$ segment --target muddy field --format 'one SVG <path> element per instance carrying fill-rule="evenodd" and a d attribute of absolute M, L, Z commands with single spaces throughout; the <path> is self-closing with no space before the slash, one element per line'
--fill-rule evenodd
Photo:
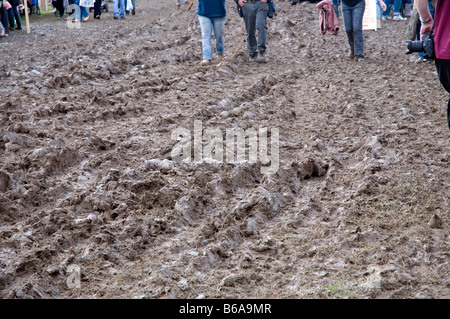
<path fill-rule="evenodd" d="M 278 14 L 269 24 L 268 64 L 248 62 L 243 21 L 237 15 L 234 2 L 227 0 L 226 59 L 201 67 L 200 27 L 194 9 L 175 11 L 175 1 L 138 1 L 136 15 L 123 20 L 112 20 L 112 10 L 74 30 L 51 14 L 31 17 L 31 34 L 11 30 L 11 36 L 0 41 L 0 298 L 450 298 L 450 191 L 449 132 L 445 118 L 447 95 L 438 82 L 434 65 L 415 61 L 417 57 L 405 55 L 404 38 L 407 22 L 385 21 L 379 31 L 365 31 L 366 63 L 348 59 L 345 33 L 320 35 L 315 4 L 305 3 L 294 6 L 278 0 Z M 194 130 L 194 120 L 205 129 L 217 130 L 258 128 L 279 129 L 279 168 L 275 174 L 261 174 L 262 161 L 231 163 L 207 160 L 181 163 L 174 161 L 171 154 L 178 141 L 170 139 L 175 129 Z M 79 285 L 68 284 L 74 265 L 82 272 Z"/>

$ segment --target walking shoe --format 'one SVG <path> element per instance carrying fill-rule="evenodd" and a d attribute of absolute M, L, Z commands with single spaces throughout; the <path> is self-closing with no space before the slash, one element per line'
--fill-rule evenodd
<path fill-rule="evenodd" d="M 257 55 L 250 55 L 249 57 L 249 61 L 252 62 L 256 62 L 257 60 Z"/>
<path fill-rule="evenodd" d="M 126 17 L 124 16 L 122 17 L 119 18 L 121 19 L 126 19 Z"/>
<path fill-rule="evenodd" d="M 136 14 L 135 8 L 133 8 L 131 12 L 133 16 L 134 15 Z"/>
<path fill-rule="evenodd" d="M 22 27 L 17 27 L 16 30 L 22 30 Z"/>
<path fill-rule="evenodd" d="M 93 18 L 98 19 L 102 18 L 101 17 L 100 15 L 97 15 Z"/>
<path fill-rule="evenodd" d="M 382 16 L 381 20 L 384 21 L 390 20 L 393 19 L 389 16 Z"/>
<path fill-rule="evenodd" d="M 403 17 L 399 14 L 395 14 L 393 18 L 394 21 L 403 21 L 408 19 L 404 17 Z"/>
<path fill-rule="evenodd" d="M 84 17 L 82 20 L 83 22 L 87 22 L 89 20 L 90 16 L 86 16 L 88 17 Z"/>
<path fill-rule="evenodd" d="M 207 65 L 211 64 L 211 60 L 207 59 L 203 59 L 201 63 L 199 64 L 203 65 Z"/>
<path fill-rule="evenodd" d="M 119 16 L 113 16 L 114 19 L 119 19 Z"/>
<path fill-rule="evenodd" d="M 263 53 L 259 53 L 258 57 L 257 58 L 257 62 L 263 63 L 267 62 L 266 56 L 264 51 Z"/>
<path fill-rule="evenodd" d="M 351 50 L 348 54 L 348 58 L 353 59 L 355 58 L 355 53 L 352 51 Z"/>
<path fill-rule="evenodd" d="M 358 57 L 356 57 L 356 61 L 361 62 L 359 61 L 363 62 L 367 60 L 362 56 Z"/>

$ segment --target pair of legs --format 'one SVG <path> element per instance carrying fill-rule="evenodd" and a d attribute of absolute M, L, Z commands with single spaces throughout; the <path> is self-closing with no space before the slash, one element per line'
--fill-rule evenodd
<path fill-rule="evenodd" d="M 387 7 L 386 11 L 383 12 L 383 16 L 385 19 L 389 16 L 392 5 L 394 6 L 394 18 L 400 16 L 400 12 L 403 4 L 403 2 L 411 4 L 410 3 L 412 2 L 409 0 L 406 1 L 402 0 L 389 0 L 385 2 Z"/>
<path fill-rule="evenodd" d="M 64 1 L 62 0 L 56 0 L 58 1 L 54 2 L 55 7 L 58 11 L 60 19 L 64 19 L 64 14 L 65 10 L 64 5 Z"/>
<path fill-rule="evenodd" d="M 76 8 L 75 11 L 75 19 L 81 21 L 87 21 L 87 20 L 89 17 L 89 13 L 85 7 L 80 6 L 80 0 L 75 0 L 74 3 L 76 5 L 79 6 L 79 10 L 79 12 L 78 13 Z"/>
<path fill-rule="evenodd" d="M 246 31 L 247 49 L 249 53 L 251 60 L 255 60 L 259 53 L 261 57 L 265 57 L 265 53 L 267 46 L 267 41 L 268 31 L 267 22 L 268 4 L 260 1 L 253 2 L 246 2 L 242 8 L 242 11 L 245 24 Z M 256 37 L 256 32 L 258 32 L 258 37 Z"/>
<path fill-rule="evenodd" d="M 211 18 L 198 15 L 201 29 L 202 37 L 202 42 L 203 60 L 212 60 L 212 49 L 211 40 L 212 30 L 214 30 L 214 34 L 216 47 L 216 51 L 218 55 L 223 55 L 225 50 L 224 43 L 224 33 L 225 17 Z"/>
<path fill-rule="evenodd" d="M 135 15 L 135 0 L 131 0 L 132 8 L 132 9 L 127 8 L 127 1 L 125 1 L 125 10 L 127 15 L 129 15 L 129 14 L 131 10 L 132 15 Z"/>
<path fill-rule="evenodd" d="M 12 8 L 11 7 L 12 13 L 12 18 L 10 18 L 10 28 L 12 29 L 17 25 L 16 29 L 21 30 L 22 28 L 21 20 L 20 15 L 18 9 L 18 5 L 13 5 L 15 4 L 10 3 Z"/>
<path fill-rule="evenodd" d="M 5 33 L 3 34 L 9 34 L 9 27 L 8 14 L 6 8 L 2 6 L 1 8 L 0 6 L 0 12 L 1 24 L 0 28 L 3 28 Z"/>
<path fill-rule="evenodd" d="M 440 82 L 446 90 L 446 91 L 450 93 L 450 60 L 444 60 L 436 59 L 435 64 L 436 62 L 436 67 Z M 449 98 L 447 106 L 447 116 L 448 126 L 450 130 L 450 98 Z"/>
<path fill-rule="evenodd" d="M 101 15 L 101 6 L 102 0 L 95 0 L 94 5 L 94 18 L 96 19 L 100 19 Z"/>
<path fill-rule="evenodd" d="M 344 28 L 347 35 L 348 43 L 350 47 L 350 51 L 349 56 L 353 58 L 354 56 L 358 59 L 364 59 L 364 47 L 363 22 L 363 18 L 365 10 L 365 1 L 361 1 L 354 6 L 348 6 L 342 3 L 342 9 L 344 24 Z"/>
<path fill-rule="evenodd" d="M 113 0 L 113 14 L 116 18 L 120 16 L 121 18 L 125 18 L 125 4 L 124 0 Z M 119 10 L 120 8 L 120 12 L 119 14 Z"/>

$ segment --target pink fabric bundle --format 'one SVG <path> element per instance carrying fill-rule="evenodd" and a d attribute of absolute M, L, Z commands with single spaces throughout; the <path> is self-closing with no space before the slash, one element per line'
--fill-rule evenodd
<path fill-rule="evenodd" d="M 316 8 L 319 13 L 319 23 L 321 32 L 323 35 L 329 30 L 335 35 L 337 35 L 339 30 L 339 23 L 336 14 L 334 10 L 334 6 L 330 0 L 324 0 L 317 4 Z"/>

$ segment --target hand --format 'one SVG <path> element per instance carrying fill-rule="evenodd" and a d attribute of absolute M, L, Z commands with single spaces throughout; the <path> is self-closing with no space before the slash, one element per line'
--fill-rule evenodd
<path fill-rule="evenodd" d="M 386 4 L 382 1 L 380 0 L 380 5 L 383 11 L 386 11 L 387 9 L 387 8 Z"/>
<path fill-rule="evenodd" d="M 267 3 L 268 0 L 261 0 L 261 2 L 266 3 Z"/>
<path fill-rule="evenodd" d="M 238 2 L 239 6 L 243 7 L 244 5 L 244 3 L 248 2 L 245 0 L 238 0 Z"/>
<path fill-rule="evenodd" d="M 422 25 L 420 31 L 420 37 L 421 39 L 424 34 L 430 34 L 431 32 L 432 26 L 433 28 L 433 23 L 434 23 L 432 19 L 430 21 L 426 23 L 422 23 Z"/>

